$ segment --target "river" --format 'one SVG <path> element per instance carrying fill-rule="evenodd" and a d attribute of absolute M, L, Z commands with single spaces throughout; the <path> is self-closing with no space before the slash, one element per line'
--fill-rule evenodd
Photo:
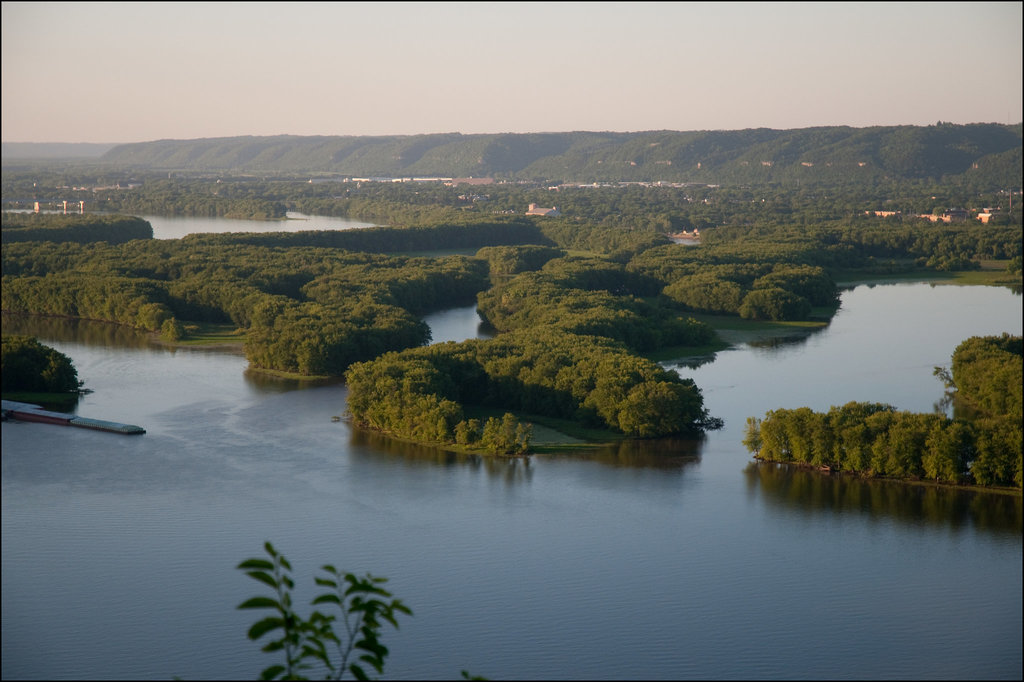
<path fill-rule="evenodd" d="M 234 568 L 270 540 L 293 562 L 301 607 L 315 594 L 313 575 L 320 564 L 389 577 L 388 587 L 415 611 L 382 640 L 392 651 L 384 672 L 389 679 L 457 679 L 461 670 L 495 679 L 922 679 L 1020 679 L 1022 670 L 1022 498 L 859 480 L 755 466 L 740 442 L 745 419 L 777 407 L 826 408 L 853 400 L 888 402 L 903 410 L 931 411 L 944 390 L 931 368 L 945 365 L 957 343 L 972 335 L 1021 333 L 1021 297 L 1004 288 L 901 284 L 856 287 L 843 292 L 841 309 L 828 327 L 795 342 L 740 346 L 695 369 L 667 362 L 702 387 L 709 410 L 727 424 L 701 441 L 670 440 L 602 448 L 590 453 L 511 460 L 463 456 L 389 441 L 331 418 L 344 412 L 345 385 L 275 380 L 247 371 L 244 356 L 211 350 L 163 349 L 112 325 L 5 319 L 5 332 L 29 332 L 71 357 L 91 392 L 78 403 L 78 414 L 142 425 L 148 433 L 135 437 L 46 425 L 5 422 L 2 431 L 2 676 L 6 679 L 238 679 L 254 677 L 276 660 L 244 637 L 256 614 L 234 608 L 263 589 Z M 481 336 L 479 318 L 469 307 L 428 317 L 436 341 Z"/>
<path fill-rule="evenodd" d="M 146 215 L 140 216 L 152 225 L 154 239 L 176 239 L 195 233 L 253 232 L 257 233 L 355 229 L 375 226 L 374 223 L 338 217 L 318 216 L 289 211 L 283 220 L 235 219 L 216 217 L 174 216 L 160 216 Z M 28 208 L 9 211 L 15 213 L 33 213 Z M 40 212 L 50 214 L 60 214 L 62 211 L 46 210 Z"/>
<path fill-rule="evenodd" d="M 337 217 L 314 216 L 295 212 L 287 212 L 285 220 L 257 220 L 191 217 L 183 216 L 174 217 L 162 216 L 140 216 L 152 224 L 155 239 L 175 239 L 194 233 L 251 232 L 259 233 L 268 232 L 286 232 L 349 229 L 372 227 L 373 223 Z"/>

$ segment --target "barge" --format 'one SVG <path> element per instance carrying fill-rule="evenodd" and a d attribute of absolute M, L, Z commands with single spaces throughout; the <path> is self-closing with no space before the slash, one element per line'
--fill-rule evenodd
<path fill-rule="evenodd" d="M 3 400 L 1 414 L 4 421 L 10 419 L 21 421 L 72 426 L 128 435 L 139 434 L 144 434 L 145 430 L 139 426 L 85 417 L 64 413 L 49 411 L 38 405 L 13 401 Z"/>

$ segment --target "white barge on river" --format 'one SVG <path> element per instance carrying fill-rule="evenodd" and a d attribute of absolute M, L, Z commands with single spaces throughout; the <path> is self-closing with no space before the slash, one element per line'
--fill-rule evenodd
<path fill-rule="evenodd" d="M 145 430 L 139 426 L 79 416 L 65 413 L 49 411 L 38 405 L 15 401 L 3 400 L 0 412 L 4 421 L 10 419 L 21 421 L 73 426 L 129 435 L 136 434 L 144 434 Z"/>

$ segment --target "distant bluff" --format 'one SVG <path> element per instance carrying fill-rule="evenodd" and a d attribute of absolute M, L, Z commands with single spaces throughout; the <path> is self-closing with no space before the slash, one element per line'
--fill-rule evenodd
<path fill-rule="evenodd" d="M 359 177 L 493 177 L 497 179 L 567 181 L 650 181 L 716 183 L 727 182 L 776 182 L 938 178 L 966 174 L 984 175 L 995 185 L 1021 186 L 1022 125 L 978 124 L 960 125 L 940 123 L 932 126 L 848 127 L 822 127 L 786 130 L 754 129 L 731 131 L 570 132 L 560 133 L 463 135 L 456 133 L 403 136 L 305 136 L 235 137 L 188 140 L 168 140 L 118 145 L 102 156 L 103 162 L 142 168 L 198 171 L 329 174 Z"/>

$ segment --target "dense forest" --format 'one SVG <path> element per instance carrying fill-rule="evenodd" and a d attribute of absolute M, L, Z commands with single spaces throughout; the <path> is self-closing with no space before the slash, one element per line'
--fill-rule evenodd
<path fill-rule="evenodd" d="M 1024 476 L 1022 460 L 1022 411 L 1021 387 L 1024 383 L 1024 348 L 1021 337 L 1005 335 L 998 337 L 973 337 L 958 345 L 952 356 L 952 373 L 946 384 L 952 389 L 956 416 L 952 419 L 936 413 L 927 414 L 899 411 L 888 405 L 876 403 L 849 403 L 823 413 L 804 408 L 771 410 L 763 419 L 749 418 L 744 444 L 759 459 L 774 462 L 791 462 L 870 476 L 923 479 L 952 484 L 967 483 L 1021 487 Z"/>
<path fill-rule="evenodd" d="M 15 335 L 3 335 L 0 356 L 0 377 L 3 392 L 42 393 L 66 393 L 77 392 L 82 387 L 76 369 L 68 357 L 54 349 L 38 342 L 34 337 Z"/>
<path fill-rule="evenodd" d="M 469 187 L 439 182 L 317 182 L 295 177 L 160 175 L 120 167 L 38 167 L 4 170 L 3 202 L 10 209 L 54 197 L 87 202 L 85 216 L 3 213 L 2 306 L 4 312 L 45 314 L 110 321 L 158 334 L 169 343 L 184 340 L 202 323 L 229 325 L 244 335 L 244 350 L 252 367 L 311 376 L 347 376 L 353 420 L 396 436 L 514 454 L 530 448 L 526 414 L 569 420 L 633 438 L 698 432 L 716 423 L 704 410 L 700 390 L 645 359 L 657 351 L 700 352 L 721 344 L 713 329 L 694 315 L 730 316 L 752 320 L 826 322 L 836 309 L 839 276 L 930 271 L 1003 270 L 987 281 L 1021 284 L 1020 204 L 1000 185 L 977 186 L 933 177 L 795 188 L 769 182 L 752 185 L 653 185 L 579 186 L 514 183 Z M 156 241 L 147 222 L 129 214 L 236 216 L 273 220 L 289 211 L 354 218 L 383 225 L 355 230 L 202 234 Z M 472 302 L 500 335 L 493 340 L 431 346 L 425 313 Z M 560 218 L 524 215 L 529 203 L 560 207 Z M 700 246 L 680 246 L 672 234 L 699 229 Z M 962 208 L 960 223 L 941 220 L 954 208 Z"/>
<path fill-rule="evenodd" d="M 528 451 L 530 433 L 509 411 L 502 420 L 492 417 L 482 424 L 479 419 L 467 418 L 462 405 L 480 406 L 569 420 L 633 437 L 647 438 L 679 434 L 694 434 L 716 425 L 703 406 L 701 391 L 689 380 L 629 352 L 626 347 L 606 337 L 535 328 L 501 335 L 494 340 L 439 344 L 385 355 L 370 362 L 354 365 L 346 375 L 349 391 L 349 410 L 357 423 L 391 434 L 422 441 L 480 446 L 489 451 L 510 454 Z"/>
<path fill-rule="evenodd" d="M 45 242 L 67 242 L 86 243 L 103 241 L 111 243 L 119 243 L 139 239 L 148 239 L 153 237 L 153 230 L 148 222 L 140 218 L 116 215 L 101 215 L 4 213 L 1 234 L 3 244 L 26 241 Z"/>

